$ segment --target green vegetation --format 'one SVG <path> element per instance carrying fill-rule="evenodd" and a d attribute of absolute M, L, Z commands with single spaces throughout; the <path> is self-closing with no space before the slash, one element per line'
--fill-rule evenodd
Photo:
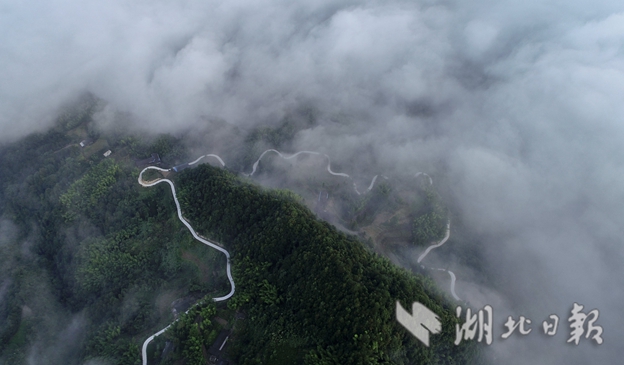
<path fill-rule="evenodd" d="M 419 211 L 414 219 L 412 229 L 414 240 L 414 244 L 419 245 L 426 245 L 438 240 L 442 239 L 446 231 L 446 226 L 448 213 L 443 206 L 439 197 L 430 187 L 424 191 L 426 197 L 424 206 Z"/>
<path fill-rule="evenodd" d="M 239 364 L 262 364 L 278 362 L 294 356 L 298 359 L 290 363 L 321 364 L 375 364 L 379 363 L 412 364 L 465 364 L 476 349 L 469 344 L 453 346 L 456 319 L 450 303 L 427 278 L 409 273 L 392 265 L 389 261 L 367 251 L 360 242 L 337 231 L 326 223 L 317 220 L 310 211 L 294 199 L 242 182 L 226 171 L 205 165 L 193 169 L 184 171 L 178 178 L 179 196 L 184 212 L 199 232 L 226 245 L 232 251 L 237 292 L 229 305 L 248 312 L 248 320 L 233 342 L 233 355 Z M 396 299 L 406 306 L 417 300 L 440 315 L 444 333 L 434 337 L 430 348 L 426 348 L 396 322 L 394 311 Z"/>
<path fill-rule="evenodd" d="M 147 355 L 151 358 L 159 358 L 163 342 L 168 341 L 173 344 L 173 350 L 162 359 L 162 364 L 172 364 L 184 358 L 187 365 L 202 365 L 206 363 L 203 353 L 203 351 L 211 346 L 216 339 L 219 332 L 223 327 L 213 319 L 218 312 L 215 304 L 210 298 L 202 301 L 192 308 L 186 313 L 181 314 L 180 318 L 158 339 L 158 343 L 153 347 L 154 351 Z"/>
<path fill-rule="evenodd" d="M 239 168 L 247 168 L 254 163 L 261 153 L 268 149 L 276 149 L 280 150 L 287 146 L 301 129 L 312 127 L 316 122 L 316 113 L 314 109 L 309 107 L 304 107 L 297 110 L 293 111 L 284 116 L 275 127 L 259 127 L 251 131 L 246 137 L 242 156 L 237 163 L 235 161 L 233 165 Z"/>
<path fill-rule="evenodd" d="M 69 131 L 79 126 L 88 122 L 97 107 L 98 99 L 91 94 L 86 94 L 79 98 L 74 104 L 67 107 L 60 115 L 57 121 L 57 125 L 63 128 L 64 130 Z"/>
<path fill-rule="evenodd" d="M 386 182 L 383 181 L 376 184 L 374 188 L 369 193 L 359 196 L 356 204 L 352 204 L 352 207 L 349 216 L 352 217 L 349 226 L 353 229 L 371 224 L 379 212 L 396 208 L 396 204 L 389 199 L 392 189 L 390 185 Z"/>
<path fill-rule="evenodd" d="M 472 359 L 478 348 L 472 343 L 453 346 L 455 318 L 452 303 L 426 278 L 395 267 L 389 261 L 370 252 L 356 238 L 347 236 L 315 218 L 298 196 L 287 190 L 265 191 L 238 178 L 224 170 L 202 165 L 179 174 L 175 180 L 185 215 L 202 234 L 224 244 L 231 253 L 237 292 L 228 302 L 216 306 L 209 298 L 229 292 L 224 255 L 194 240 L 178 219 L 168 185 L 141 188 L 137 183 L 138 171 L 133 160 L 159 152 L 164 164 L 172 165 L 186 159 L 184 148 L 179 139 L 164 135 L 149 141 L 136 136 L 108 135 L 97 131 L 89 121 L 98 104 L 89 97 L 74 114 L 66 113 L 52 130 L 0 148 L 0 284 L 0 363 L 19 364 L 29 363 L 82 364 L 90 360 L 119 364 L 140 364 L 140 348 L 144 339 L 173 322 L 172 302 L 184 298 L 183 313 L 192 303 L 199 302 L 147 348 L 150 359 L 161 364 L 200 364 L 206 361 L 206 352 L 222 329 L 232 330 L 228 355 L 239 364 L 463 364 Z M 396 322 L 394 310 L 397 299 L 406 307 L 417 300 L 440 315 L 445 333 L 433 337 L 430 349 L 424 346 Z M 395 204 L 390 185 L 380 183 L 369 196 L 355 201 L 351 217 L 356 224 L 369 223 L 379 211 Z M 258 148 L 258 143 L 286 144 L 303 122 L 287 120 L 275 131 L 259 131 L 249 142 Z M 437 225 L 445 214 L 434 194 L 419 214 L 437 213 L 428 225 Z M 90 136 L 95 144 L 81 149 L 77 143 Z M 350 185 L 341 181 L 335 195 L 349 191 Z M 236 310 L 245 313 L 246 320 L 232 320 Z M 114 150 L 110 158 L 102 157 L 102 148 Z M 215 314 L 229 321 L 225 326 L 215 320 Z M 300 118 L 307 124 L 314 120 L 311 114 Z"/>
<path fill-rule="evenodd" d="M 170 135 L 161 134 L 152 141 L 147 141 L 135 136 L 117 136 L 116 141 L 120 147 L 126 148 L 131 155 L 140 158 L 144 158 L 148 157 L 153 153 L 157 153 L 164 158 L 173 164 L 179 163 L 184 156 L 185 158 L 185 151 L 179 140 Z"/>
<path fill-rule="evenodd" d="M 66 211 L 63 217 L 69 221 L 73 220 L 77 215 L 87 213 L 89 209 L 95 208 L 100 199 L 109 191 L 111 186 L 116 182 L 116 175 L 120 172 L 120 167 L 112 159 L 108 159 L 101 162 L 88 171 L 83 177 L 73 183 L 70 187 L 67 192 L 60 196 L 60 200 Z"/>
<path fill-rule="evenodd" d="M 149 335 L 173 321 L 171 302 L 178 298 L 187 298 L 190 303 L 208 294 L 221 295 L 229 290 L 223 255 L 196 241 L 179 221 L 168 186 L 158 186 L 147 189 L 137 185 L 138 170 L 134 165 L 135 155 L 117 139 L 105 135 L 99 138 L 115 152 L 108 158 L 89 151 L 90 147 L 80 148 L 77 144 L 86 137 L 89 119 L 80 108 L 77 116 L 64 115 L 58 126 L 44 134 L 35 134 L 15 143 L 0 148 L 0 326 L 0 363 L 23 364 L 28 362 L 58 364 L 83 364 L 87 359 L 102 358 L 113 364 L 140 364 L 140 345 Z M 158 151 L 163 159 L 171 161 L 183 154 L 183 146 L 173 137 L 161 137 L 152 142 L 134 139 L 148 151 Z"/>

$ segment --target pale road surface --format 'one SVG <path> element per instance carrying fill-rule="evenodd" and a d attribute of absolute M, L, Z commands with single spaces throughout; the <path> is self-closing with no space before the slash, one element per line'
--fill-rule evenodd
<path fill-rule="evenodd" d="M 450 220 L 448 220 L 446 233 L 444 238 L 438 243 L 430 246 L 425 250 L 425 252 L 420 255 L 417 261 L 419 263 L 428 255 L 430 251 L 443 245 L 449 239 L 450 235 Z M 448 272 L 450 276 L 451 280 L 450 289 L 453 296 L 456 300 L 460 300 L 455 291 L 456 276 L 452 271 L 441 268 L 437 268 L 436 270 Z M 421 267 L 426 268 L 422 264 Z"/>
<path fill-rule="evenodd" d="M 331 175 L 338 176 L 342 176 L 354 180 L 348 174 L 344 173 L 338 173 L 331 170 L 331 160 L 328 155 L 313 151 L 300 151 L 294 154 L 289 156 L 285 156 L 277 150 L 269 149 L 264 151 L 253 165 L 251 174 L 243 174 L 246 176 L 252 176 L 256 171 L 259 163 L 262 158 L 269 152 L 273 152 L 277 154 L 284 159 L 291 159 L 301 154 L 307 154 L 323 156 L 327 159 L 328 163 L 327 166 L 327 170 Z M 372 188 L 376 180 L 379 175 L 375 175 L 372 180 L 368 188 L 365 192 L 369 192 Z M 354 189 L 357 194 L 362 195 L 357 188 L 357 185 L 353 182 Z M 388 177 L 381 176 L 386 179 Z"/>
<path fill-rule="evenodd" d="M 231 285 L 231 290 L 227 295 L 212 299 L 215 301 L 223 301 L 232 297 L 235 291 L 235 285 L 231 273 L 230 256 L 228 251 L 214 243 L 206 240 L 198 235 L 192 227 L 183 217 L 173 182 L 169 179 L 161 178 L 151 181 L 143 181 L 142 176 L 145 171 L 150 170 L 165 171 L 163 172 L 171 171 L 171 169 L 164 169 L 153 166 L 148 166 L 140 172 L 138 179 L 139 184 L 144 187 L 150 187 L 165 182 L 170 185 L 173 197 L 176 205 L 178 217 L 183 224 L 189 229 L 195 239 L 219 251 L 224 253 L 227 259 L 227 275 Z M 301 151 L 289 156 L 285 156 L 277 150 L 271 149 L 264 151 L 253 165 L 251 174 L 243 174 L 250 177 L 256 172 L 260 160 L 269 152 L 274 152 L 284 159 L 291 159 L 301 154 L 306 154 L 317 155 L 325 157 L 328 161 L 327 170 L 331 175 L 338 176 L 342 176 L 353 180 L 347 173 L 339 173 L 331 171 L 331 160 L 328 155 L 313 151 Z M 153 339 L 166 331 L 176 321 L 146 339 L 142 347 L 142 364 L 147 365 L 147 346 Z M 441 246 L 447 241 L 450 236 L 450 220 L 449 220 L 445 237 L 440 242 L 429 247 L 418 259 L 419 264 L 431 250 Z M 456 278 L 454 273 L 449 270 L 438 268 L 437 270 L 448 272 L 451 278 L 451 293 L 456 300 L 460 300 L 455 291 L 455 286 Z M 223 167 L 225 165 L 224 161 L 218 155 L 210 154 L 201 156 L 187 165 L 193 165 L 197 163 L 202 159 L 206 157 L 212 157 L 217 159 Z M 378 177 L 388 178 L 382 175 L 375 175 L 365 193 L 371 191 Z M 431 186 L 433 183 L 432 178 L 424 172 L 417 172 L 414 177 L 422 175 L 426 176 L 429 180 Z M 361 195 L 357 188 L 355 182 L 352 183 L 356 194 Z"/>
<path fill-rule="evenodd" d="M 217 155 L 211 154 L 206 154 L 208 155 L 204 155 L 198 158 L 192 162 L 188 163 L 188 165 L 193 165 L 200 161 L 202 158 L 207 157 L 212 157 L 216 158 L 220 162 L 222 166 L 225 166 L 225 164 L 223 160 Z"/>
<path fill-rule="evenodd" d="M 231 285 L 231 290 L 227 295 L 212 299 L 215 301 L 223 301 L 232 297 L 235 291 L 235 285 L 231 274 L 230 255 L 228 251 L 221 247 L 211 242 L 206 240 L 199 236 L 188 222 L 183 218 L 179 202 L 177 198 L 174 184 L 171 180 L 162 178 L 154 181 L 146 182 L 143 181 L 142 176 L 144 172 L 151 169 L 161 171 L 170 171 L 170 169 L 163 169 L 158 167 L 150 166 L 142 170 L 138 178 L 138 183 L 145 187 L 148 187 L 156 185 L 162 182 L 166 182 L 170 185 L 174 200 L 176 205 L 178 217 L 183 224 L 189 229 L 195 239 L 225 254 L 227 261 L 227 275 Z M 155 338 L 167 330 L 171 325 L 171 324 L 149 337 L 143 344 L 142 349 L 142 361 L 143 365 L 147 365 L 147 355 L 146 353 L 148 344 Z M 195 163 L 200 160 L 198 159 L 192 163 Z M 203 155 L 200 159 L 204 157 Z"/>
<path fill-rule="evenodd" d="M 439 243 L 429 246 L 425 251 L 425 252 L 420 255 L 417 261 L 419 263 L 425 258 L 432 249 L 442 246 L 449 238 L 450 236 L 450 219 L 447 224 L 447 228 L 446 233 L 444 237 Z"/>
<path fill-rule="evenodd" d="M 447 224 L 447 228 L 445 236 L 439 243 L 432 245 L 425 250 L 425 252 L 420 255 L 417 261 L 419 263 L 428 255 L 430 251 L 443 245 L 449 239 L 450 235 L 450 218 Z M 451 283 L 450 285 L 451 293 L 456 300 L 460 300 L 455 291 L 456 276 L 452 271 L 440 268 L 436 270 L 444 271 L 448 272 L 451 278 Z M 417 176 L 423 175 L 427 177 L 431 186 L 433 183 L 432 178 L 428 174 L 421 172 L 417 172 L 414 177 L 419 177 Z M 423 268 L 425 267 L 421 265 Z"/>
<path fill-rule="evenodd" d="M 420 255 L 417 261 L 419 263 L 428 255 L 430 251 L 443 245 L 449 239 L 450 235 L 450 218 L 447 223 L 447 228 L 445 236 L 439 243 L 429 246 L 425 251 L 425 252 Z M 456 276 L 452 271 L 445 269 L 441 268 L 437 268 L 436 270 L 448 272 L 450 276 L 451 280 L 450 288 L 452 296 L 457 300 L 460 300 L 455 291 Z M 423 264 L 420 266 L 424 268 Z"/>

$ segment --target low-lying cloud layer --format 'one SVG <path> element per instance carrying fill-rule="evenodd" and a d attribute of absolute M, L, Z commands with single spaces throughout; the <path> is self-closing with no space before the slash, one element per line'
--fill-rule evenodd
<path fill-rule="evenodd" d="M 170 133 L 196 127 L 207 119 L 220 119 L 237 126 L 248 127 L 278 120 L 284 113 L 300 105 L 313 105 L 319 112 L 319 125 L 296 135 L 297 147 L 325 152 L 346 166 L 364 167 L 389 173 L 443 167 L 457 208 L 470 227 L 482 237 L 486 271 L 504 283 L 480 300 L 506 303 L 494 309 L 498 325 L 509 315 L 533 318 L 533 332 L 525 338 L 516 334 L 506 341 L 499 338 L 504 328 L 495 326 L 494 355 L 498 364 L 609 364 L 620 360 L 618 341 L 624 340 L 624 321 L 619 309 L 624 300 L 623 282 L 624 162 L 620 144 L 624 139 L 624 47 L 624 6 L 618 1 L 579 2 L 547 1 L 524 2 L 386 1 L 308 1 L 301 3 L 275 0 L 255 1 L 92 1 L 54 0 L 46 2 L 5 2 L 0 5 L 0 141 L 9 141 L 50 125 L 59 104 L 86 90 L 108 101 L 110 109 L 133 113 L 138 127 Z M 574 301 L 599 310 L 605 344 L 596 347 L 586 338 L 578 347 L 565 343 L 569 334 L 567 318 Z M 554 312 L 561 318 L 557 337 L 540 339 L 541 321 Z M 100 113 L 103 124 L 112 113 Z M 462 277 L 458 277 L 458 292 L 461 296 Z M 464 290 L 463 296 L 478 298 Z"/>

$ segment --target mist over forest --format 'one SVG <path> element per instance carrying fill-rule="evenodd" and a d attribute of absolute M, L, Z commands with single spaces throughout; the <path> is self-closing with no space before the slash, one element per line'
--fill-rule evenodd
<path fill-rule="evenodd" d="M 2 148 L 18 145 L 31 133 L 48 131 L 81 95 L 90 94 L 99 100 L 91 118 L 98 133 L 130 133 L 154 140 L 164 132 L 180 138 L 189 157 L 218 153 L 238 171 L 249 172 L 253 162 L 266 147 L 288 152 L 315 150 L 331 157 L 334 170 L 350 174 L 359 186 L 367 186 L 375 174 L 406 178 L 422 170 L 430 175 L 458 226 L 444 250 L 433 251 L 428 259 L 457 273 L 457 294 L 478 309 L 489 303 L 494 309 L 495 339 L 486 352 L 494 364 L 613 364 L 621 358 L 618 342 L 624 339 L 624 321 L 621 314 L 624 248 L 621 242 L 624 224 L 624 158 L 620 148 L 624 135 L 624 107 L 619 98 L 624 94 L 624 6 L 618 1 L 571 2 L 455 1 L 304 1 L 169 1 L 109 2 L 54 0 L 45 3 L 4 1 L 0 7 L 0 141 Z M 44 281 L 39 288 L 28 289 L 39 299 L 37 310 L 50 312 L 46 335 L 30 352 L 31 364 L 43 357 L 71 358 L 81 343 L 53 352 L 69 339 L 81 338 L 82 316 L 55 309 Z M 21 237 L 16 223 L 2 217 L 0 224 L 0 247 L 4 247 L 3 271 L 19 267 L 42 270 L 29 262 L 29 236 Z M 570 334 L 567 319 L 574 302 L 599 311 L 604 343 L 598 346 L 585 337 L 578 346 L 566 342 Z M 506 316 L 532 318 L 532 334 L 501 339 Z M 259 139 L 249 151 L 249 136 L 262 128 L 279 129 L 286 120 L 296 127 L 282 140 Z M 96 232 L 102 236 L 104 228 L 88 224 L 62 234 L 69 243 Z M 541 324 L 552 313 L 561 319 L 556 337 L 540 336 Z M 13 280 L 6 275 L 0 283 L 0 307 Z M 280 185 L 282 177 L 264 176 L 266 185 Z M 460 257 L 468 246 L 475 259 Z M 140 307 L 141 298 L 127 298 L 127 302 Z M 421 248 L 405 255 L 415 261 Z M 8 244 L 20 238 L 20 247 Z M 36 142 L 29 151 L 35 156 Z"/>

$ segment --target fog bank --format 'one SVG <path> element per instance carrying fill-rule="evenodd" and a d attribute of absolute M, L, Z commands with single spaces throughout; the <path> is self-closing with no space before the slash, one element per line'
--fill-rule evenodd
<path fill-rule="evenodd" d="M 458 294 L 480 304 L 493 303 L 496 325 L 492 351 L 500 364 L 615 364 L 620 357 L 618 342 L 624 338 L 624 322 L 618 308 L 624 300 L 622 259 L 624 155 L 620 148 L 624 135 L 624 107 L 620 100 L 624 92 L 624 5 L 615 1 L 579 2 L 536 2 L 376 1 L 309 1 L 299 4 L 283 1 L 108 1 L 53 0 L 48 2 L 3 2 L 0 6 L 0 142 L 10 141 L 50 126 L 62 103 L 88 90 L 109 103 L 97 118 L 102 125 L 110 124 L 115 112 L 131 113 L 135 127 L 153 132 L 179 132 L 201 127 L 209 120 L 223 120 L 242 129 L 275 124 L 283 115 L 304 104 L 318 111 L 318 124 L 295 135 L 295 148 L 326 153 L 353 173 L 387 174 L 423 171 L 443 177 L 460 215 L 482 241 L 483 271 L 497 280 L 496 289 L 472 286 L 471 269 L 456 265 Z M 584 337 L 579 346 L 565 344 L 570 332 L 567 320 L 574 301 L 599 310 L 604 342 L 600 347 Z M 507 340 L 500 339 L 507 315 L 531 317 L 533 332 L 524 338 L 517 333 Z M 541 321 L 556 313 L 561 319 L 556 337 L 540 338 Z M 211 152 L 208 139 L 205 152 Z"/>

